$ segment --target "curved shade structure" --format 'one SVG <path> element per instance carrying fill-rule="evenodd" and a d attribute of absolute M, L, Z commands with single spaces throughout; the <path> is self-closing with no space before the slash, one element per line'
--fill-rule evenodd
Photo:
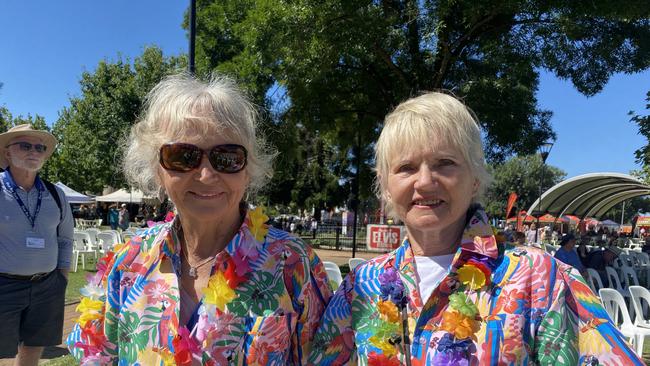
<path fill-rule="evenodd" d="M 650 195 L 650 186 L 627 174 L 615 173 L 590 173 L 566 180 L 554 186 L 542 194 L 541 203 L 539 198 L 533 203 L 527 212 L 534 215 L 543 214 L 550 214 L 557 217 L 565 215 L 572 215 L 582 219 L 589 217 L 599 218 L 616 205 L 630 198 L 641 196 Z"/>

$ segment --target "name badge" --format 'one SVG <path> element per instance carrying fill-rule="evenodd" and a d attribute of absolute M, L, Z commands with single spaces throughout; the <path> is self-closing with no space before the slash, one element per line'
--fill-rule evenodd
<path fill-rule="evenodd" d="M 40 249 L 45 248 L 45 239 L 41 237 L 33 236 L 27 236 L 26 241 L 26 246 L 27 248 Z"/>

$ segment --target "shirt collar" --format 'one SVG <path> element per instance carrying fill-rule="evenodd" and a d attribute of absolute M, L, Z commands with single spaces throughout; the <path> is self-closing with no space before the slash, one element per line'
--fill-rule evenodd
<path fill-rule="evenodd" d="M 228 243 L 224 249 L 231 257 L 235 256 L 237 252 L 253 255 L 260 249 L 263 244 L 265 239 L 261 241 L 257 240 L 251 232 L 251 226 L 253 226 L 251 218 L 251 212 L 247 211 L 244 219 L 240 227 L 233 237 Z M 180 222 L 180 215 L 176 215 L 173 221 L 167 224 L 168 228 L 162 247 L 162 252 L 168 256 L 179 256 L 181 251 L 180 242 L 178 234 L 181 227 Z"/>
<path fill-rule="evenodd" d="M 22 190 L 15 182 L 15 181 L 8 166 L 4 171 L 0 173 L 2 176 L 0 180 L 2 181 L 2 185 L 6 187 L 4 188 L 11 191 L 15 191 L 19 188 Z M 44 185 L 41 180 L 39 175 L 37 174 L 35 178 L 34 186 L 40 191 L 44 190 Z M 7 181 L 10 186 L 6 186 L 4 177 L 7 177 Z"/>
<path fill-rule="evenodd" d="M 453 271 L 461 266 L 470 258 L 474 256 L 487 257 L 489 262 L 493 262 L 498 256 L 498 249 L 496 240 L 493 232 L 483 208 L 479 205 L 472 205 L 467 212 L 467 222 L 461 238 L 459 247 L 455 255 L 450 268 Z M 426 300 L 421 298 L 417 284 L 412 280 L 416 278 L 416 271 L 413 251 L 407 238 L 405 238 L 401 246 L 390 255 L 382 262 L 381 267 L 385 269 L 392 266 L 397 269 L 403 282 L 411 294 L 416 294 L 410 298 L 410 308 L 415 310 L 416 316 L 418 316 Z"/>
<path fill-rule="evenodd" d="M 467 222 L 462 234 L 460 242 L 459 251 L 477 254 L 494 259 L 498 258 L 498 249 L 496 240 L 492 228 L 489 223 L 487 216 L 483 208 L 479 204 L 471 206 L 467 213 Z M 401 246 L 395 251 L 393 256 L 389 256 L 384 264 L 393 259 L 396 267 L 400 269 L 413 259 L 413 255 L 408 238 L 405 238 Z"/>

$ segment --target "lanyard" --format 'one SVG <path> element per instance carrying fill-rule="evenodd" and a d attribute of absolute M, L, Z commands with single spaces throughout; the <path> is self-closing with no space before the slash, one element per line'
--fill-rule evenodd
<path fill-rule="evenodd" d="M 38 196 L 35 211 L 33 217 L 30 213 L 28 207 L 24 203 L 20 197 L 17 192 L 17 186 L 10 177 L 10 173 L 8 169 L 3 176 L 4 185 L 10 192 L 18 204 L 34 230 L 36 219 L 40 211 L 41 205 L 42 204 L 43 188 L 41 181 L 37 176 L 36 180 L 35 185 L 38 192 Z"/>

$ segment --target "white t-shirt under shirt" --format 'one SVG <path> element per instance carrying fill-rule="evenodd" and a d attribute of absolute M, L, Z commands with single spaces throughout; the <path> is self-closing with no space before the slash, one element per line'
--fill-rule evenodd
<path fill-rule="evenodd" d="M 422 301 L 426 303 L 433 290 L 437 287 L 443 278 L 447 275 L 448 269 L 451 264 L 455 254 L 448 254 L 450 255 L 433 256 L 429 257 L 421 256 L 415 256 L 416 270 L 420 281 L 418 285 Z"/>

